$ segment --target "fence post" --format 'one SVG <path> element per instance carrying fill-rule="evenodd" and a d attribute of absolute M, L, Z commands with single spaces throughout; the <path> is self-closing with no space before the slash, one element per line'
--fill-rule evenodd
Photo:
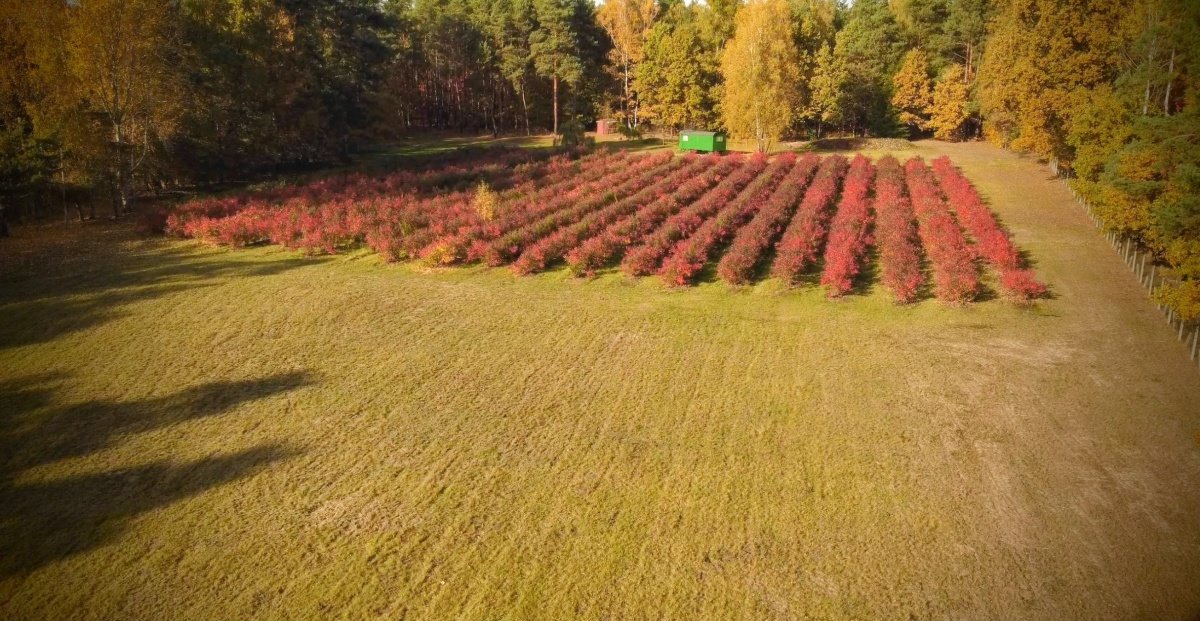
<path fill-rule="evenodd" d="M 1152 263 L 1149 284 L 1149 289 L 1152 295 L 1154 291 L 1154 282 L 1156 269 L 1156 265 Z"/>
<path fill-rule="evenodd" d="M 1181 318 L 1178 334 L 1178 340 L 1183 342 L 1183 338 L 1185 326 L 1185 322 Z"/>
<path fill-rule="evenodd" d="M 1190 360 L 1195 360 L 1197 355 L 1198 347 L 1200 344 L 1200 325 L 1198 325 L 1194 331 L 1193 336 L 1193 340 L 1190 357 Z"/>

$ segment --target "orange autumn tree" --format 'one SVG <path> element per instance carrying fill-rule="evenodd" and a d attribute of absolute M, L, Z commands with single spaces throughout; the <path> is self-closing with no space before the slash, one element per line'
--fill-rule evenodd
<path fill-rule="evenodd" d="M 928 72 L 929 60 L 926 54 L 919 48 L 907 52 L 899 69 L 893 77 L 893 91 L 891 102 L 897 111 L 900 122 L 915 130 L 929 129 L 929 111 L 933 103 L 933 88 Z"/>

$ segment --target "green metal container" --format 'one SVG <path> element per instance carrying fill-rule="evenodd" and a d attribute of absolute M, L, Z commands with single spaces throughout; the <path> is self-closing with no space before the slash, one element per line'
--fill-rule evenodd
<path fill-rule="evenodd" d="M 679 149 L 686 151 L 725 153 L 727 140 L 725 134 L 721 132 L 700 131 L 692 130 L 685 130 L 680 133 Z"/>

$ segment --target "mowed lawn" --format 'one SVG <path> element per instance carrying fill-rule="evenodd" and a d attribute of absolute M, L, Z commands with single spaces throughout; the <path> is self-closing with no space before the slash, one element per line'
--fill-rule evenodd
<path fill-rule="evenodd" d="M 1191 619 L 1200 609 L 1200 371 L 1116 255 L 1044 167 L 986 145 L 928 143 L 895 154 L 950 155 L 990 201 L 1055 296 L 1025 309 L 995 298 L 956 309 L 930 299 L 898 308 L 876 283 L 843 301 L 829 302 L 812 284 L 788 292 L 775 280 L 733 291 L 710 274 L 698 287 L 666 291 L 654 277 L 635 281 L 613 272 L 585 282 L 557 270 L 521 279 L 502 269 L 384 265 L 370 252 L 310 259 L 273 247 L 228 251 L 191 242 L 140 238 L 123 226 L 93 226 L 85 237 L 25 228 L 0 246 L 0 618 L 11 619 L 897 619 Z"/>

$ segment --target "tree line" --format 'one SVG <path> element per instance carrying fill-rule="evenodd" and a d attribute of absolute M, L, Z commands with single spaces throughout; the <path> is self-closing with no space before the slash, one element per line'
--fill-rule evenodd
<path fill-rule="evenodd" d="M 1200 316 L 1200 149 L 1197 136 L 1198 11 L 1191 0 L 605 0 L 597 5 L 590 0 L 24 0 L 0 4 L 0 203 L 22 210 L 81 202 L 84 195 L 106 195 L 119 215 L 134 195 L 151 189 L 242 178 L 248 173 L 338 162 L 363 149 L 418 131 L 496 134 L 575 131 L 603 116 L 614 117 L 627 134 L 695 128 L 725 129 L 768 150 L 774 142 L 826 137 L 930 135 L 949 140 L 983 138 L 1054 162 L 1103 213 L 1109 225 L 1151 247 L 1185 279 L 1165 294 L 1185 315 Z"/>

